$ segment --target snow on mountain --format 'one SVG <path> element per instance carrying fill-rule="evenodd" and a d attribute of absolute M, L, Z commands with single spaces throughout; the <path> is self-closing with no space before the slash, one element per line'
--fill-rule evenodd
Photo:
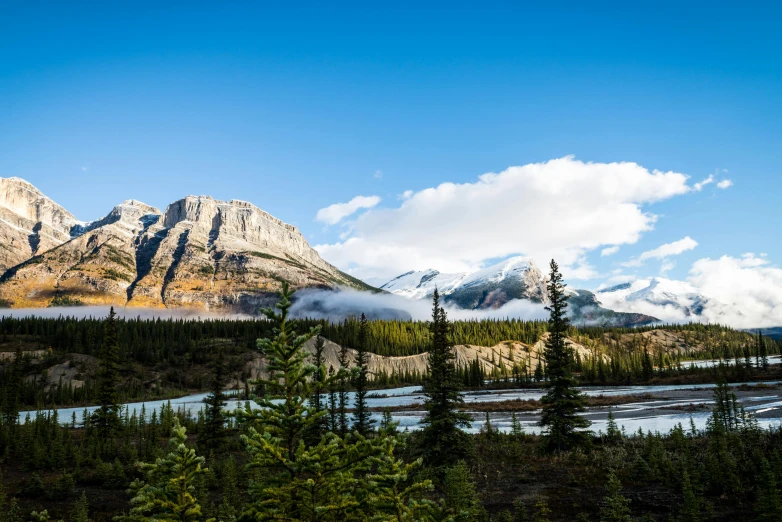
<path fill-rule="evenodd" d="M 384 284 L 381 289 L 400 296 L 412 299 L 422 299 L 431 296 L 436 288 L 443 294 L 449 293 L 455 289 L 467 275 L 466 273 L 441 273 L 436 270 L 429 269 L 421 271 L 410 271 L 395 278 Z"/>
<path fill-rule="evenodd" d="M 604 306 L 618 311 L 642 313 L 653 315 L 665 321 L 679 321 L 696 320 L 703 315 L 706 306 L 718 307 L 719 304 L 703 295 L 699 290 L 687 282 L 657 277 L 648 279 L 640 279 L 597 291 L 597 297 Z"/>
<path fill-rule="evenodd" d="M 543 302 L 545 298 L 545 280 L 543 275 L 530 258 L 518 256 L 476 271 L 460 273 L 442 273 L 433 269 L 409 272 L 395 278 L 383 285 L 382 289 L 394 294 L 413 299 L 422 299 L 430 297 L 437 288 L 446 301 L 463 308 L 473 309 L 478 308 L 498 308 L 514 298 L 525 298 L 535 302 Z"/>

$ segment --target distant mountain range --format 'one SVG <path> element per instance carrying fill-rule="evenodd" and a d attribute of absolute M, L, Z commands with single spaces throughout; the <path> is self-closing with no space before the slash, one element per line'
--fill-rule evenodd
<path fill-rule="evenodd" d="M 271 303 L 283 280 L 298 288 L 337 288 L 374 289 L 325 262 L 294 226 L 286 224 L 244 200 L 219 201 L 207 196 L 189 196 L 172 203 L 163 211 L 135 200 L 128 200 L 116 206 L 103 218 L 90 222 L 80 221 L 25 180 L 17 178 L 0 178 L 0 307 L 44 307 L 62 305 L 122 305 L 142 307 L 184 307 L 221 312 L 257 313 L 259 307 Z"/>
<path fill-rule="evenodd" d="M 442 273 L 432 269 L 405 273 L 382 285 L 381 289 L 411 299 L 430 299 L 436 287 L 442 295 L 445 303 L 463 309 L 498 309 L 516 299 L 544 305 L 549 303 L 546 287 L 546 278 L 532 259 L 525 257 L 513 257 L 475 272 L 455 273 Z M 587 290 L 573 290 L 568 288 L 571 320 L 579 324 L 589 324 L 622 326 L 643 325 L 659 322 L 656 317 L 640 313 L 615 311 L 603 306 L 594 293 Z"/>

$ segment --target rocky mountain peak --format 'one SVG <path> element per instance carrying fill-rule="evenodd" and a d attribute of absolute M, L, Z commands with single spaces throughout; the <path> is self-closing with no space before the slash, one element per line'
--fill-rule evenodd
<path fill-rule="evenodd" d="M 80 222 L 23 180 L 0 180 L 0 256 L 0 306 L 42 307 L 60 304 L 106 304 L 151 307 L 180 307 L 256 314 L 261 306 L 272 304 L 282 282 L 286 281 L 296 288 L 336 289 L 341 287 L 370 288 L 324 261 L 294 226 L 285 223 L 248 202 L 239 200 L 221 201 L 208 196 L 188 196 L 168 205 L 165 212 L 134 199 L 124 201 L 99 220 L 88 223 Z M 59 229 L 27 218 L 46 218 L 46 223 L 71 225 Z"/>
<path fill-rule="evenodd" d="M 15 177 L 9 178 L 0 178 L 0 207 L 15 214 L 19 217 L 36 224 L 46 225 L 59 232 L 69 235 L 73 226 L 81 224 L 75 217 L 62 207 L 47 197 L 33 185 L 25 180 Z"/>

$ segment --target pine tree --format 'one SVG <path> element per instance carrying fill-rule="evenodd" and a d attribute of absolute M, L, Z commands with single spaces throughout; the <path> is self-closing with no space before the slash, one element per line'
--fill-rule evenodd
<path fill-rule="evenodd" d="M 205 448 L 218 448 L 222 443 L 226 434 L 225 424 L 227 419 L 223 408 L 226 406 L 226 397 L 223 389 L 225 384 L 225 368 L 223 351 L 219 350 L 216 354 L 211 385 L 211 390 L 204 400 L 206 407 L 204 414 L 204 424 L 203 431 L 199 439 Z"/>
<path fill-rule="evenodd" d="M 133 496 L 131 501 L 132 507 L 128 516 L 117 517 L 118 522 L 138 522 L 151 520 L 187 522 L 195 522 L 204 520 L 199 502 L 195 495 L 197 479 L 209 470 L 203 467 L 205 459 L 196 455 L 196 451 L 186 446 L 186 429 L 179 424 L 179 420 L 175 416 L 169 443 L 169 453 L 154 463 L 141 463 L 140 468 L 144 476 L 144 480 L 136 479 L 131 483 L 130 491 Z"/>
<path fill-rule="evenodd" d="M 702 502 L 697 496 L 689 477 L 688 471 L 684 471 L 682 477 L 683 504 L 680 510 L 680 514 L 678 518 L 679 522 L 700 522 L 703 518 L 701 514 L 702 510 Z"/>
<path fill-rule="evenodd" d="M 100 360 L 100 368 L 98 374 L 99 398 L 99 408 L 95 411 L 92 423 L 100 438 L 105 441 L 110 439 L 120 428 L 119 412 L 120 408 L 118 395 L 119 375 L 119 344 L 117 330 L 116 314 L 112 306 L 109 315 L 104 324 L 104 335 Z"/>
<path fill-rule="evenodd" d="M 566 344 L 566 335 L 569 323 L 566 313 L 567 297 L 564 284 L 556 262 L 552 260 L 550 265 L 551 271 L 547 288 L 550 305 L 546 308 L 550 313 L 545 350 L 546 372 L 548 378 L 547 392 L 541 399 L 542 406 L 541 425 L 546 428 L 546 446 L 553 451 L 562 451 L 581 443 L 585 437 L 584 432 L 579 430 L 589 427 L 591 423 L 577 414 L 586 410 L 583 396 L 577 388 L 572 372 L 572 349 Z"/>
<path fill-rule="evenodd" d="M 83 491 L 81 496 L 74 505 L 71 513 L 70 522 L 89 522 L 89 507 L 86 495 Z"/>
<path fill-rule="evenodd" d="M 308 403 L 314 389 L 318 384 L 311 378 L 316 368 L 304 362 L 308 356 L 304 344 L 320 331 L 315 327 L 298 336 L 287 320 L 293 294 L 284 282 L 277 307 L 280 313 L 268 309 L 263 312 L 274 325 L 273 337 L 258 340 L 258 345 L 267 360 L 267 379 L 263 380 L 274 399 L 262 399 L 255 401 L 262 407 L 240 415 L 240 419 L 247 424 L 247 434 L 242 436 L 249 455 L 249 468 L 259 479 L 250 484 L 250 502 L 242 517 L 260 520 L 319 521 L 366 520 L 371 518 L 366 511 L 376 487 L 400 471 L 401 462 L 391 465 L 388 460 L 393 452 L 388 434 L 368 439 L 359 434 L 350 434 L 344 439 L 329 431 L 315 444 L 308 446 L 306 436 L 325 411 L 317 412 Z M 371 515 L 384 515 L 380 512 Z"/>
<path fill-rule="evenodd" d="M 455 366 L 455 354 L 450 341 L 449 325 L 446 313 L 440 304 L 439 292 L 435 289 L 433 300 L 432 322 L 430 324 L 431 346 L 428 361 L 428 374 L 423 383 L 422 390 L 425 397 L 424 407 L 427 412 L 422 420 L 423 427 L 420 438 L 425 462 L 429 467 L 440 468 L 451 466 L 473 454 L 473 440 L 459 428 L 470 425 L 471 417 L 467 414 L 459 411 L 458 406 L 463 403 Z"/>
<path fill-rule="evenodd" d="M 767 460 L 764 457 L 761 461 L 760 480 L 758 484 L 758 490 L 755 508 L 757 515 L 756 520 L 762 522 L 782 522 L 782 501 L 775 476 Z"/>
<path fill-rule="evenodd" d="M 443 486 L 445 496 L 444 501 L 444 507 L 451 518 L 448 520 L 461 521 L 474 521 L 486 519 L 486 513 L 478 498 L 469 468 L 464 461 L 460 461 L 455 465 L 445 470 Z"/>
<path fill-rule="evenodd" d="M 630 500 L 625 497 L 621 494 L 621 483 L 613 470 L 610 470 L 608 481 L 605 489 L 606 493 L 600 513 L 600 522 L 631 522 L 629 505 Z"/>
<path fill-rule="evenodd" d="M 758 331 L 758 352 L 760 360 L 760 365 L 758 365 L 764 369 L 767 369 L 769 365 L 768 356 L 768 350 L 761 331 Z"/>
<path fill-rule="evenodd" d="M 325 339 L 320 335 L 318 335 L 315 342 L 313 358 L 313 363 L 315 367 L 315 372 L 313 376 L 313 392 L 310 401 L 310 406 L 319 416 L 319 422 L 315 423 L 313 428 L 313 432 L 310 436 L 310 441 L 318 441 L 329 429 L 329 420 L 328 415 L 321 414 L 325 409 L 323 401 L 323 395 L 326 388 L 327 375 L 325 365 L 324 357 Z"/>
<path fill-rule="evenodd" d="M 371 417 L 371 413 L 368 409 L 366 401 L 368 378 L 368 363 L 369 355 L 367 351 L 367 320 L 365 314 L 362 313 L 359 326 L 358 336 L 358 340 L 356 348 L 356 370 L 354 374 L 353 384 L 355 400 L 354 400 L 353 429 L 357 431 L 362 435 L 366 436 L 372 429 L 374 422 Z"/>
<path fill-rule="evenodd" d="M 338 359 L 340 366 L 336 373 L 337 387 L 337 398 L 338 402 L 337 415 L 339 435 L 344 438 L 349 430 L 347 410 L 348 406 L 348 386 L 350 373 L 349 368 L 348 353 L 347 346 L 343 344 L 340 349 Z"/>

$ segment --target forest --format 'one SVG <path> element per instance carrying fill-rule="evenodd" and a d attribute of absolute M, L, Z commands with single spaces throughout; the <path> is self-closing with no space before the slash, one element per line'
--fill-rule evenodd
<path fill-rule="evenodd" d="M 266 321 L 154 321 L 106 319 L 3 319 L 0 323 L 0 342 L 9 356 L 3 359 L 0 408 L 0 522 L 67 520 L 76 522 L 160 520 L 423 521 L 541 522 L 562 520 L 629 521 L 782 520 L 782 429 L 762 429 L 738 400 L 729 382 L 782 378 L 767 360 L 781 348 L 775 340 L 714 325 L 668 325 L 702 347 L 690 357 L 718 358 L 725 363 L 711 368 L 684 368 L 679 354 L 621 337 L 645 330 L 575 329 L 567 322 L 567 299 L 556 264 L 552 263 L 549 287 L 551 318 L 545 322 L 503 321 L 451 322 L 435 294 L 431 321 L 424 323 L 369 321 L 362 317 L 336 324 L 287 318 L 293 294 L 285 286 L 276 309 L 265 311 Z M 680 424 L 668 433 L 624 432 L 610 415 L 606 432 L 590 430 L 581 384 L 653 382 L 668 378 L 714 382 L 712 413 L 705 429 Z M 369 353 L 412 354 L 428 352 L 427 372 L 415 378 L 422 388 L 424 415 L 418 430 L 400 430 L 387 410 L 378 421 L 365 402 L 378 378 L 367 371 Z M 472 417 L 463 409 L 462 389 L 477 387 L 540 387 L 541 434 L 526 433 L 515 419 L 509 430 L 497 429 L 488 414 L 479 434 L 465 432 Z M 138 393 L 161 398 L 189 389 L 144 390 L 144 382 L 127 387 L 133 366 L 173 366 L 188 361 L 202 370 L 200 388 L 209 392 L 198 414 L 166 405 L 158 410 L 129 413 L 121 404 Z M 486 375 L 474 365 L 456 365 L 455 344 L 494 344 L 511 339 L 533 344 L 546 332 L 543 362 L 533 373 L 520 364 L 503 375 Z M 27 376 L 36 362 L 24 353 L 40 348 L 44 359 L 75 353 L 96 359 L 95 375 L 77 390 L 56 387 L 45 396 Z M 257 349 L 267 361 L 267 374 L 240 391 L 244 405 L 235 411 L 226 410 L 226 382 L 237 357 Z M 327 368 L 322 359 L 325 339 L 356 348 L 356 365 Z M 62 419 L 48 404 L 95 403 L 95 411 Z M 600 356 L 580 358 L 566 341 L 577 338 Z M 314 354 L 307 352 L 303 343 L 316 338 Z M 25 407 L 39 411 L 19 415 Z"/>

